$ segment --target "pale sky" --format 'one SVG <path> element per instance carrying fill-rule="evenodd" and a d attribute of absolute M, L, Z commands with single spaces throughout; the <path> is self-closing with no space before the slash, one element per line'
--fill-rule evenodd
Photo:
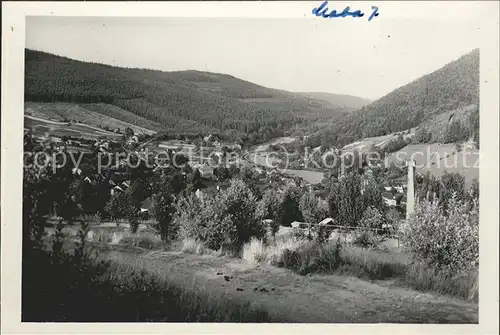
<path fill-rule="evenodd" d="M 170 71 L 175 70 L 197 70 L 224 73 L 268 87 L 294 91 L 325 92 L 355 95 L 374 100 L 409 82 L 437 69 L 479 46 L 479 29 L 470 21 L 448 21 L 405 19 L 375 19 L 371 22 L 342 19 L 327 20 L 314 18 L 294 19 L 224 18 L 180 18 L 66 17 L 26 17 L 26 47 L 76 59 L 120 66 L 146 68 Z"/>

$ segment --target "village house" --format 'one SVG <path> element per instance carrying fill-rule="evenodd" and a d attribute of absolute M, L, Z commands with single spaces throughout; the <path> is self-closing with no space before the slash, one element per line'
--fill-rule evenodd
<path fill-rule="evenodd" d="M 207 165 L 202 165 L 202 166 L 198 168 L 198 170 L 200 173 L 201 177 L 206 178 L 213 178 L 214 176 L 214 169 L 211 167 Z"/>
<path fill-rule="evenodd" d="M 81 175 L 82 171 L 81 169 L 75 167 L 75 168 L 72 169 L 72 174 L 74 174 Z"/>
<path fill-rule="evenodd" d="M 267 226 L 273 223 L 274 221 L 271 219 L 265 219 L 261 221 L 263 222 L 262 223 Z"/>
<path fill-rule="evenodd" d="M 405 186 L 401 185 L 399 186 L 394 187 L 395 190 L 399 193 L 403 193 L 405 188 Z"/>
<path fill-rule="evenodd" d="M 117 185 L 118 186 L 114 186 L 110 191 L 110 195 L 112 196 L 120 192 L 124 192 L 124 191 L 121 187 Z"/>
<path fill-rule="evenodd" d="M 384 202 L 387 206 L 392 207 L 398 206 L 397 205 L 397 203 L 395 199 L 387 198 L 388 197 L 383 197 Z"/>
<path fill-rule="evenodd" d="M 129 180 L 127 180 L 121 183 L 121 188 L 124 190 L 128 189 L 130 186 L 131 181 Z"/>
<path fill-rule="evenodd" d="M 205 194 L 201 189 L 197 189 L 195 193 L 195 196 L 201 201 L 205 200 L 204 199 Z"/>

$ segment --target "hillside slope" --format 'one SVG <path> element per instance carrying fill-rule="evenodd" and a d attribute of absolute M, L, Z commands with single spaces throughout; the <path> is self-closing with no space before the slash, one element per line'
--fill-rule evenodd
<path fill-rule="evenodd" d="M 340 120 L 336 120 L 326 125 L 311 139 L 312 145 L 318 145 L 324 143 L 341 146 L 366 137 L 380 136 L 416 127 L 438 115 L 456 109 L 472 105 L 479 106 L 479 48 L 471 52 L 437 70 L 391 92 L 385 96 L 353 113 L 344 114 Z"/>
<path fill-rule="evenodd" d="M 111 130 L 119 129 L 123 133 L 127 127 L 132 129 L 136 134 L 153 134 L 157 131 L 161 131 L 162 127 L 158 124 L 135 115 L 114 106 L 100 103 L 98 104 L 85 104 L 59 103 L 41 103 L 25 102 L 25 116 L 28 115 L 44 119 L 55 121 L 71 121 Z M 136 124 L 148 125 L 148 128 L 137 126 Z M 127 119 L 133 122 L 126 122 Z"/>
<path fill-rule="evenodd" d="M 163 126 L 164 131 L 195 134 L 212 132 L 220 133 L 254 141 L 280 136 L 294 125 L 311 121 L 339 116 L 346 111 L 342 108 L 293 93 L 266 88 L 228 75 L 195 71 L 166 72 L 141 69 L 131 69 L 78 61 L 38 51 L 25 50 L 25 100 L 35 102 L 65 102 L 90 104 L 103 103 L 115 106 Z M 136 124 L 146 128 L 146 125 Z"/>

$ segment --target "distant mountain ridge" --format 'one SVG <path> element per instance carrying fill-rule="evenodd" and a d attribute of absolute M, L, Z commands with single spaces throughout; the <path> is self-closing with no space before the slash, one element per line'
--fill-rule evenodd
<path fill-rule="evenodd" d="M 356 110 L 371 103 L 373 101 L 355 96 L 343 94 L 337 94 L 325 92 L 296 92 L 299 94 L 307 97 L 318 100 L 323 100 L 328 102 L 335 106 L 351 108 Z"/>

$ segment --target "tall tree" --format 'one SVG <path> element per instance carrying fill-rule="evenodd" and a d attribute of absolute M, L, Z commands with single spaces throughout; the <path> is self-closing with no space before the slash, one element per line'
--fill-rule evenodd
<path fill-rule="evenodd" d="M 329 205 L 332 217 L 336 219 L 339 224 L 346 226 L 356 226 L 361 218 L 365 207 L 364 205 L 363 196 L 361 193 L 361 177 L 356 173 L 351 172 L 340 177 L 338 184 L 332 187 L 329 196 Z"/>
<path fill-rule="evenodd" d="M 313 191 L 306 191 L 301 195 L 299 203 L 299 208 L 304 219 L 308 223 L 316 224 L 324 218 L 324 213 L 321 208 L 319 198 L 317 198 Z"/>
<path fill-rule="evenodd" d="M 289 185 L 285 190 L 282 198 L 281 209 L 283 214 L 281 224 L 283 226 L 289 227 L 293 221 L 303 221 L 304 219 L 299 207 L 301 192 L 300 188 L 293 185 Z"/>
<path fill-rule="evenodd" d="M 172 192 L 170 188 L 165 188 L 161 193 L 154 195 L 152 199 L 152 203 L 150 211 L 152 215 L 156 220 L 156 229 L 161 236 L 162 240 L 166 241 L 172 239 L 176 236 L 177 232 L 177 228 L 173 223 L 173 216 L 175 212 L 175 207 L 174 198 Z"/>

